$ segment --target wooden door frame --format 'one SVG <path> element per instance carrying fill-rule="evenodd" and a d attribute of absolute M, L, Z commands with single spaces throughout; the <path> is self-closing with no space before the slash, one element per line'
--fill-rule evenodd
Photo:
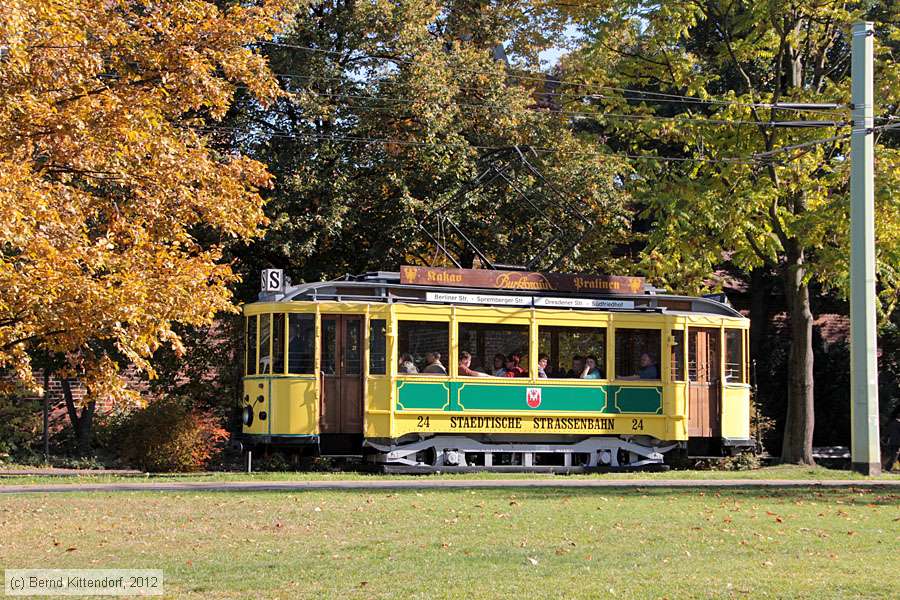
<path fill-rule="evenodd" d="M 697 425 L 699 415 L 688 414 L 688 432 L 691 437 L 716 437 L 721 435 L 721 426 L 723 387 L 723 347 L 722 332 L 720 327 L 702 326 L 693 326 L 688 324 L 686 332 L 688 357 L 687 371 L 688 389 L 688 406 L 689 412 L 696 396 L 694 392 L 702 386 L 707 390 L 705 411 L 709 416 L 708 426 L 703 424 Z M 692 333 L 697 333 L 695 374 L 696 380 L 692 380 L 690 376 L 690 360 Z M 712 335 L 717 339 L 717 356 L 710 357 L 710 341 Z M 705 366 L 701 382 L 701 364 Z M 715 379 L 709 376 L 716 375 Z M 698 427 L 702 430 L 697 432 Z"/>
<path fill-rule="evenodd" d="M 360 434 L 364 428 L 365 360 L 365 350 L 366 336 L 365 327 L 366 319 L 364 314 L 320 313 L 321 338 L 319 352 L 320 369 L 319 426 L 320 433 L 329 434 Z M 346 378 L 359 378 L 360 431 L 345 431 L 345 421 L 343 413 L 345 402 L 343 385 Z M 353 320 L 359 323 L 360 364 L 358 373 L 349 375 L 345 374 L 345 344 L 347 336 L 347 324 Z M 336 322 L 334 346 L 334 373 L 325 373 L 323 357 L 325 349 L 325 323 L 328 319 Z M 326 388 L 329 379 L 335 382 L 337 398 L 331 400 Z M 335 426 L 326 428 L 326 422 Z M 336 418 L 330 416 L 336 413 Z"/>

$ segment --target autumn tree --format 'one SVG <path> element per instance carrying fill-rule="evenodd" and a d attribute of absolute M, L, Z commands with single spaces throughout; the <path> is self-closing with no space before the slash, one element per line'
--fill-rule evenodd
<path fill-rule="evenodd" d="M 200 128 L 225 116 L 238 85 L 263 104 L 281 93 L 262 55 L 250 45 L 279 31 L 296 11 L 297 2 L 274 0 L 250 2 L 213 2 L 202 0 L 163 0 L 151 3 L 128 0 L 9 0 L 0 7 L 0 356 L 0 368 L 33 386 L 32 356 L 49 356 L 43 364 L 56 366 L 62 378 L 79 376 L 88 390 L 85 407 L 69 415 L 89 426 L 95 400 L 101 397 L 129 398 L 119 372 L 125 361 L 152 375 L 151 354 L 162 344 L 181 347 L 175 324 L 209 324 L 217 312 L 233 310 L 228 286 L 236 280 L 229 264 L 221 262 L 223 241 L 256 237 L 265 220 L 259 190 L 271 182 L 264 166 L 239 154 L 215 152 Z"/>
<path fill-rule="evenodd" d="M 421 1 L 392 2 L 313 2 L 300 13 L 292 30 L 262 46 L 287 95 L 265 108 L 248 98 L 235 105 L 228 128 L 215 129 L 220 136 L 267 164 L 277 180 L 266 208 L 271 224 L 265 236 L 239 255 L 247 272 L 268 266 L 287 267 L 295 281 L 396 267 L 404 262 L 440 264 L 444 256 L 418 226 L 440 208 L 491 261 L 520 263 L 539 252 L 557 225 L 568 234 L 578 230 L 582 242 L 559 267 L 610 271 L 612 250 L 627 237 L 629 215 L 620 178 L 622 162 L 574 135 L 570 117 L 546 99 L 554 83 L 541 69 L 539 53 L 559 43 L 564 24 L 556 11 L 543 2 Z M 457 233 L 430 220 L 427 224 L 437 239 L 454 247 L 468 266 L 474 256 Z M 472 185 L 481 172 L 510 167 L 484 185 Z M 548 255 L 562 256 L 574 240 L 555 244 Z"/>
<path fill-rule="evenodd" d="M 698 291 L 718 265 L 730 264 L 742 270 L 774 273 L 785 292 L 790 325 L 789 383 L 782 460 L 794 463 L 812 463 L 813 405 L 813 320 L 810 285 L 846 293 L 849 279 L 849 230 L 850 26 L 860 18 L 876 21 L 876 91 L 878 126 L 888 125 L 900 102 L 900 66 L 897 61 L 900 10 L 894 2 L 877 1 L 863 4 L 833 0 L 778 2 L 666 0 L 655 2 L 605 0 L 569 3 L 568 13 L 582 26 L 583 46 L 567 63 L 567 78 L 580 82 L 562 91 L 593 112 L 608 148 L 674 159 L 639 161 L 631 184 L 653 223 L 645 254 L 646 269 L 655 279 L 676 289 Z M 878 131 L 876 219 L 879 283 L 884 315 L 894 310 L 900 289 L 900 152 L 884 143 L 895 132 L 885 129 Z M 839 105 L 837 109 L 803 110 L 783 108 L 784 103 Z"/>

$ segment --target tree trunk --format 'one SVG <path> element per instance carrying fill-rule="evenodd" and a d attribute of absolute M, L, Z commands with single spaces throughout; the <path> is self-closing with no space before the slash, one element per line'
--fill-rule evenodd
<path fill-rule="evenodd" d="M 62 378 L 61 383 L 68 416 L 76 435 L 77 450 L 80 456 L 88 456 L 91 452 L 92 423 L 96 405 L 95 401 L 91 401 L 83 406 L 80 416 L 75 405 L 70 383 L 68 379 Z"/>
<path fill-rule="evenodd" d="M 788 368 L 788 389 L 787 418 L 785 426 L 781 460 L 785 463 L 813 465 L 812 444 L 814 426 L 813 365 L 812 333 L 813 317 L 811 312 L 809 290 L 803 280 L 805 272 L 804 256 L 802 250 L 788 249 L 788 262 L 785 275 L 785 284 L 790 322 L 791 340 Z"/>
<path fill-rule="evenodd" d="M 768 270 L 764 267 L 758 267 L 752 270 L 750 288 L 751 295 L 750 306 L 750 321 L 749 348 L 751 360 L 758 360 L 762 354 L 762 345 L 768 333 L 769 313 L 768 304 L 771 292 L 771 283 Z"/>

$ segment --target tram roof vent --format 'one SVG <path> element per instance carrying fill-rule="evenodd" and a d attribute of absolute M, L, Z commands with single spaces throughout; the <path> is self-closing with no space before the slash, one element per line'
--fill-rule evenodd
<path fill-rule="evenodd" d="M 355 277 L 355 280 L 359 281 L 370 282 L 393 283 L 400 283 L 400 276 L 399 272 L 383 271 L 370 271 Z"/>

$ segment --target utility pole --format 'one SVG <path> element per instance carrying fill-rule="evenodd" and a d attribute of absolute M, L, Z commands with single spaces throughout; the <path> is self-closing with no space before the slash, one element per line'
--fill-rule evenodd
<path fill-rule="evenodd" d="M 873 41 L 874 31 L 872 22 L 856 22 L 852 28 L 852 114 L 851 155 L 851 217 L 850 306 L 851 328 L 851 416 L 852 430 L 851 451 L 852 469 L 866 475 L 879 475 L 881 471 L 879 427 L 875 289 L 876 277 L 874 231 L 874 170 Z"/>

